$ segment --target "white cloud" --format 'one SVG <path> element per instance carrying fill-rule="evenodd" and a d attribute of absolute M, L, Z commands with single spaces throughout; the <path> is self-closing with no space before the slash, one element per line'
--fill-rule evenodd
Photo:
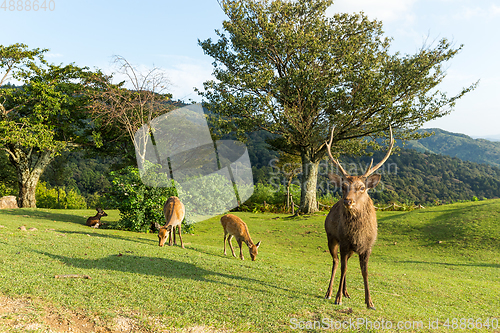
<path fill-rule="evenodd" d="M 491 4 L 488 6 L 478 6 L 476 1 L 473 7 L 471 3 L 471 5 L 465 5 L 461 6 L 458 12 L 453 15 L 453 19 L 458 20 L 467 20 L 488 19 L 492 19 L 500 16 L 500 6 L 495 4 Z"/>
<path fill-rule="evenodd" d="M 50 52 L 44 55 L 46 56 L 44 57 L 49 58 L 60 58 L 64 56 L 63 54 L 57 53 L 52 53 Z"/>
<path fill-rule="evenodd" d="M 190 61 L 177 64 L 170 68 L 166 68 L 165 70 L 172 86 L 167 90 L 172 93 L 174 99 L 178 99 L 186 101 L 190 100 L 199 101 L 201 100 L 200 96 L 194 91 L 195 87 L 201 90 L 203 89 L 203 82 L 211 79 L 212 69 L 212 65 L 201 62 Z"/>
<path fill-rule="evenodd" d="M 155 60 L 155 64 L 152 66 L 131 62 L 130 64 L 134 69 L 140 80 L 144 76 L 151 72 L 155 68 L 155 73 L 164 75 L 167 85 L 164 92 L 172 94 L 174 100 L 182 100 L 186 102 L 190 100 L 200 102 L 201 98 L 194 90 L 195 87 L 203 91 L 203 82 L 212 79 L 211 75 L 213 68 L 210 62 L 203 59 L 196 59 L 184 56 L 170 55 L 154 55 Z M 125 80 L 125 86 L 130 89 L 134 89 L 128 77 L 120 71 L 116 64 L 111 63 L 102 71 L 108 75 L 112 74 L 114 84 Z"/>

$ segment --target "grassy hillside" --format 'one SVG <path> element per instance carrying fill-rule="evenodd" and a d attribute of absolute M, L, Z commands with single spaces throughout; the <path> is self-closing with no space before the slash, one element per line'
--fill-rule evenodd
<path fill-rule="evenodd" d="M 198 223 L 194 234 L 184 236 L 185 250 L 178 246 L 158 248 L 156 235 L 101 229 L 95 230 L 84 226 L 85 217 L 94 213 L 90 211 L 28 209 L 0 210 L 0 301 L 27 304 L 25 311 L 8 313 L 0 308 L 0 331 L 22 332 L 33 326 L 41 332 L 75 318 L 98 331 L 119 330 L 120 324 L 126 323 L 134 332 L 149 331 L 295 332 L 324 319 L 323 325 L 349 322 L 364 332 L 368 325 L 391 325 L 394 332 L 399 321 L 420 331 L 428 331 L 430 321 L 439 327 L 459 325 L 462 318 L 467 331 L 479 324 L 497 325 L 496 331 L 500 330 L 500 299 L 498 295 L 500 260 L 500 199 L 440 206 L 411 212 L 379 212 L 379 238 L 374 248 L 369 268 L 372 297 L 377 310 L 367 310 L 364 305 L 363 286 L 357 255 L 351 257 L 347 278 L 351 299 L 345 299 L 342 306 L 333 305 L 333 300 L 323 300 L 331 270 L 331 258 L 328 252 L 323 224 L 325 215 L 291 218 L 284 215 L 238 213 L 248 224 L 254 242 L 263 241 L 256 262 L 249 261 L 248 249 L 244 250 L 245 261 L 223 255 L 222 228 L 217 218 Z M 72 278 L 55 279 L 54 275 L 86 274 L 92 279 Z M 106 219 L 110 221 L 118 219 L 117 211 L 111 211 Z M 24 224 L 28 231 L 18 230 Z M 466 322 L 471 317 L 475 325 Z"/>

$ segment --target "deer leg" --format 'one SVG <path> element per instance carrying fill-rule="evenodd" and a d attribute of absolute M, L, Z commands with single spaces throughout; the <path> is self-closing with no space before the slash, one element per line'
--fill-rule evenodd
<path fill-rule="evenodd" d="M 240 259 L 243 260 L 244 260 L 244 258 L 242 252 L 242 241 L 238 239 L 237 240 L 239 246 L 240 252 Z"/>
<path fill-rule="evenodd" d="M 346 273 L 347 267 L 347 263 L 349 258 L 352 253 L 352 251 L 342 251 L 342 248 L 341 251 L 341 275 L 340 279 L 339 288 L 336 297 L 335 304 L 340 305 L 342 304 L 342 299 L 343 293 L 345 286 Z"/>
<path fill-rule="evenodd" d="M 365 303 L 367 306 L 367 308 L 375 310 L 375 308 L 370 295 L 368 281 L 368 262 L 370 254 L 370 252 L 366 252 L 368 253 L 361 254 L 359 255 L 361 271 L 362 273 L 364 283 L 365 297 Z"/>
<path fill-rule="evenodd" d="M 224 232 L 224 255 L 227 255 L 226 250 L 226 244 L 227 232 Z"/>
<path fill-rule="evenodd" d="M 345 298 L 350 298 L 350 295 L 348 293 L 346 289 L 346 276 L 344 279 L 343 289 L 342 294 L 343 292 L 343 296 L 347 297 Z M 352 251 L 348 253 L 347 261 L 348 260 L 349 260 L 353 253 Z"/>
<path fill-rule="evenodd" d="M 172 227 L 168 232 L 168 236 L 169 240 L 168 245 L 171 246 L 173 245 L 173 240 L 172 231 Z"/>
<path fill-rule="evenodd" d="M 232 245 L 231 240 L 234 237 L 231 235 L 229 235 L 228 239 L 228 243 L 230 247 L 233 257 L 236 257 L 236 253 L 235 255 L 234 249 Z"/>
<path fill-rule="evenodd" d="M 325 299 L 330 299 L 331 297 L 332 292 L 333 288 L 333 283 L 336 272 L 338 265 L 339 260 L 338 255 L 338 242 L 332 239 L 332 240 L 328 239 L 328 244 L 330 252 L 331 255 L 333 259 L 333 263 L 331 277 L 329 285 L 327 292 L 325 296 Z"/>
<path fill-rule="evenodd" d="M 184 248 L 185 248 L 183 244 L 183 242 L 181 234 L 181 226 L 179 223 L 178 228 L 179 238 L 181 243 L 181 247 Z"/>
<path fill-rule="evenodd" d="M 176 243 L 176 236 L 175 231 L 176 227 L 174 226 L 173 225 L 172 232 L 174 241 L 174 245 L 178 245 Z"/>

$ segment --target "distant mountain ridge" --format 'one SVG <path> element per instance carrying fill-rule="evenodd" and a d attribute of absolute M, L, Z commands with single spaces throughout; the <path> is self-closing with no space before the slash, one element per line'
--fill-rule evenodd
<path fill-rule="evenodd" d="M 464 134 L 450 132 L 436 128 L 431 129 L 423 129 L 419 130 L 420 133 L 429 132 L 434 132 L 435 134 L 427 138 L 409 141 L 405 144 L 404 148 L 414 149 L 420 152 L 424 152 L 456 157 L 462 160 L 483 164 L 488 164 L 496 167 L 500 167 L 500 142 L 495 142 L 484 139 L 475 139 Z"/>
<path fill-rule="evenodd" d="M 481 136 L 474 136 L 471 138 L 476 139 L 485 139 L 490 141 L 494 141 L 495 142 L 500 141 L 500 133 L 499 135 L 495 135 Z"/>

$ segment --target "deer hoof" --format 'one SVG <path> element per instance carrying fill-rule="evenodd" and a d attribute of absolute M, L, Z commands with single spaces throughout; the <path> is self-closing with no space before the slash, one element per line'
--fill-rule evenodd
<path fill-rule="evenodd" d="M 368 309 L 372 310 L 376 310 L 377 309 L 373 306 L 367 306 Z"/>
<path fill-rule="evenodd" d="M 327 299 L 331 299 L 331 296 L 326 295 L 324 298 Z"/>

